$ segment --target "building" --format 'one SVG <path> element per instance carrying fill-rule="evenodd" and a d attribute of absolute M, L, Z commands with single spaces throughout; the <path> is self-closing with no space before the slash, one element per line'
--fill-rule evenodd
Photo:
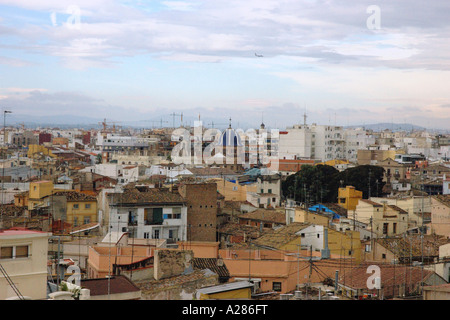
<path fill-rule="evenodd" d="M 237 180 L 229 180 L 217 178 L 209 180 L 216 183 L 217 187 L 217 191 L 225 197 L 225 201 L 247 201 L 247 193 L 250 192 L 256 193 L 257 189 L 257 184 L 253 182 L 247 183 L 241 183 Z"/>
<path fill-rule="evenodd" d="M 440 235 L 446 236 L 450 236 L 450 194 L 445 195 L 436 195 L 431 198 L 431 217 L 430 232 Z"/>
<path fill-rule="evenodd" d="M 52 220 L 61 220 L 73 227 L 93 223 L 98 223 L 97 199 L 96 197 L 82 192 L 74 191 L 57 191 L 44 197 L 43 200 L 45 205 L 53 209 L 52 211 L 54 215 Z"/>
<path fill-rule="evenodd" d="M 280 159 L 316 159 L 322 161 L 326 161 L 336 159 L 346 159 L 345 154 L 344 128 L 340 126 L 320 125 L 314 124 L 308 125 L 305 123 L 302 125 L 295 125 L 285 131 L 280 132 L 279 137 L 279 155 Z"/>
<path fill-rule="evenodd" d="M 141 300 L 141 290 L 131 281 L 125 276 L 119 276 L 106 277 L 91 279 L 82 279 L 80 282 L 81 287 L 90 290 L 90 300 Z"/>
<path fill-rule="evenodd" d="M 383 161 L 389 158 L 394 159 L 396 154 L 396 151 L 391 149 L 387 150 L 374 149 L 369 147 L 370 148 L 365 149 L 361 149 L 357 150 L 357 164 L 360 165 L 375 165 L 379 162 Z"/>
<path fill-rule="evenodd" d="M 236 299 L 244 299 L 248 300 L 251 299 L 253 288 L 254 290 L 254 283 L 247 281 L 237 281 L 233 282 L 219 285 L 201 288 L 197 290 L 196 299 L 201 300 L 209 300 L 211 299 L 216 300 L 227 299 L 225 300 Z"/>
<path fill-rule="evenodd" d="M 216 183 L 183 183 L 178 186 L 178 192 L 186 203 L 187 209 L 187 236 L 181 240 L 198 241 L 216 241 L 217 237 L 216 233 L 218 208 L 217 207 L 217 187 Z"/>
<path fill-rule="evenodd" d="M 344 188 L 339 188 L 338 191 L 338 203 L 339 205 L 347 210 L 355 210 L 358 203 L 360 199 L 362 199 L 363 195 L 362 191 L 356 190 L 355 187 L 351 186 L 347 186 Z"/>
<path fill-rule="evenodd" d="M 371 297 L 371 299 L 391 299 L 399 297 L 418 297 L 421 293 L 421 283 L 423 282 L 425 286 L 430 285 L 438 285 L 445 284 L 445 280 L 434 272 L 429 270 L 423 270 L 419 267 L 402 266 L 396 267 L 392 265 L 380 264 L 363 263 L 357 266 L 346 265 L 343 270 L 339 271 L 338 286 L 343 296 L 352 299 L 362 300 L 366 297 Z M 375 268 L 379 269 L 380 288 L 369 288 L 368 284 L 373 276 L 373 271 L 369 268 Z"/>
<path fill-rule="evenodd" d="M 423 300 L 450 300 L 450 284 L 440 284 L 442 285 L 430 286 L 425 286 L 423 289 Z"/>
<path fill-rule="evenodd" d="M 366 199 L 361 199 L 358 204 L 353 214 L 349 214 L 351 218 L 370 224 L 372 230 L 378 237 L 387 236 L 389 237 L 395 235 L 402 234 L 408 230 L 409 224 L 409 213 L 396 205 L 382 204 Z"/>
<path fill-rule="evenodd" d="M 153 258 L 155 245 L 142 243 L 136 239 L 129 239 L 128 234 L 124 233 L 111 232 L 105 236 L 101 243 L 89 246 L 88 256 L 87 275 L 89 279 L 102 278 L 107 276 L 119 274 L 122 268 L 131 270 L 139 267 L 141 270 L 133 275 L 135 279 L 143 276 L 138 273 L 149 274 L 153 277 Z M 129 278 L 133 278 L 128 275 Z"/>
<path fill-rule="evenodd" d="M 186 205 L 187 201 L 178 192 L 170 190 L 166 188 L 150 188 L 146 186 L 141 186 L 127 185 L 122 191 L 110 192 L 106 192 L 106 198 L 100 197 L 101 203 L 106 202 L 102 208 L 107 209 L 105 213 L 106 223 L 111 230 L 122 232 L 129 232 L 131 236 L 135 238 L 158 239 L 165 239 L 172 244 L 178 241 L 182 241 L 187 239 L 187 222 L 188 209 Z M 218 194 L 214 194 L 216 198 Z"/>
<path fill-rule="evenodd" d="M 283 177 L 294 174 L 300 171 L 302 166 L 305 165 L 314 165 L 315 161 L 314 160 L 294 159 L 279 159 L 278 162 L 278 171 Z"/>
<path fill-rule="evenodd" d="M 0 230 L 0 266 L 2 272 L 0 272 L 0 300 L 17 297 L 19 292 L 19 298 L 24 297 L 28 297 L 34 300 L 41 299 L 45 299 L 47 295 L 47 263 L 48 241 L 51 234 L 44 232 L 29 230 L 22 228 L 12 228 L 7 230 Z M 7 278 L 12 282 L 15 288 L 12 288 Z"/>

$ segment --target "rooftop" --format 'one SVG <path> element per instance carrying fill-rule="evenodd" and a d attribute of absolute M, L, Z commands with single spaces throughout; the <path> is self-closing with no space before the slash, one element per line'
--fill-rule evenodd
<path fill-rule="evenodd" d="M 97 296 L 108 295 L 108 291 L 111 294 L 116 294 L 132 292 L 140 291 L 140 288 L 130 281 L 127 277 L 118 275 L 120 276 L 113 276 L 109 278 L 103 278 L 89 279 L 81 280 L 81 287 L 85 288 L 90 290 L 90 296 Z"/>

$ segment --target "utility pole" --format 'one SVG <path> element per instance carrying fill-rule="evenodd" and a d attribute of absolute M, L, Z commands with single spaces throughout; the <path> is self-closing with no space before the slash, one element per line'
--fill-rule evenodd
<path fill-rule="evenodd" d="M 306 289 L 306 293 L 308 294 L 308 290 L 311 284 L 312 267 L 312 245 L 310 245 L 310 258 L 309 262 L 310 266 L 309 271 L 308 284 Z"/>
<path fill-rule="evenodd" d="M 299 262 L 300 250 L 300 244 L 297 244 L 297 250 L 298 248 L 297 253 L 297 287 L 296 285 L 297 290 L 299 289 L 300 275 L 300 266 Z"/>

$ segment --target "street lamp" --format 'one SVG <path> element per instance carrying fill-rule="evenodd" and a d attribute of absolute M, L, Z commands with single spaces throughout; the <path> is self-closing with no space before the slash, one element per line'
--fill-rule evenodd
<path fill-rule="evenodd" d="M 3 126 L 4 134 L 4 140 L 3 142 L 6 147 L 6 114 L 8 113 L 12 113 L 12 111 L 6 110 L 4 110 L 4 119 L 3 123 L 4 122 Z"/>

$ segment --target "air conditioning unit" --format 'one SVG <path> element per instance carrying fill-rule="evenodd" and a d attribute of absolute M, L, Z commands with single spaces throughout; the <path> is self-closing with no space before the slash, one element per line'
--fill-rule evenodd
<path fill-rule="evenodd" d="M 293 296 L 293 294 L 280 294 L 280 300 L 290 300 Z"/>
<path fill-rule="evenodd" d="M 302 292 L 300 291 L 295 291 L 294 294 L 295 298 L 302 298 Z"/>

